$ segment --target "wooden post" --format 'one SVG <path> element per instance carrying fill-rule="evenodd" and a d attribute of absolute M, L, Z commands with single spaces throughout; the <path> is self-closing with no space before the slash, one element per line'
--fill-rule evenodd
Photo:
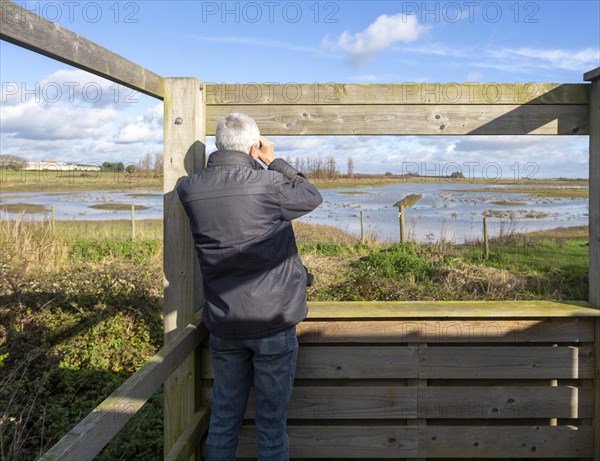
<path fill-rule="evenodd" d="M 131 240 L 134 241 L 135 241 L 136 236 L 135 221 L 135 205 L 132 204 L 131 207 Z"/>
<path fill-rule="evenodd" d="M 51 228 L 52 232 L 55 232 L 55 204 L 52 204 L 51 207 Z"/>
<path fill-rule="evenodd" d="M 400 205 L 402 206 L 399 206 L 399 215 L 400 235 L 400 243 L 403 243 L 402 244 L 406 242 L 405 227 L 404 206 Z"/>
<path fill-rule="evenodd" d="M 584 79 L 591 82 L 589 122 L 589 240 L 589 303 L 596 308 L 600 308 L 600 67 L 585 74 Z"/>
<path fill-rule="evenodd" d="M 596 318 L 594 322 L 595 323 L 594 348 L 594 377 L 593 381 L 594 391 L 594 417 L 592 423 L 594 427 L 594 439 L 593 443 L 594 451 L 594 460 L 600 459 L 600 382 L 600 318 Z"/>
<path fill-rule="evenodd" d="M 600 308 L 600 66 L 584 75 L 584 80 L 591 82 L 589 121 L 589 303 L 596 308 Z M 594 460 L 600 459 L 600 325 L 600 319 L 595 320 L 595 342 L 594 346 L 595 356 L 594 384 L 595 404 L 593 424 L 595 429 L 594 434 Z"/>
<path fill-rule="evenodd" d="M 360 219 L 361 237 L 361 243 L 364 243 L 365 241 L 364 225 L 363 212 L 364 211 L 360 210 Z"/>
<path fill-rule="evenodd" d="M 178 180 L 202 169 L 204 165 L 206 121 L 205 105 L 202 97 L 203 85 L 196 78 L 166 78 L 164 82 L 164 300 L 164 337 L 166 343 L 193 321 L 195 310 L 200 307 L 198 294 L 201 286 L 199 270 L 187 216 L 175 190 Z M 191 422 L 198 406 L 196 395 L 196 374 L 194 354 L 191 354 L 166 381 L 164 387 L 164 454 L 168 454 L 182 432 L 186 430 Z"/>
<path fill-rule="evenodd" d="M 487 218 L 485 215 L 483 218 L 483 234 L 484 248 L 483 259 L 485 260 L 489 259 L 489 246 L 488 233 Z"/>

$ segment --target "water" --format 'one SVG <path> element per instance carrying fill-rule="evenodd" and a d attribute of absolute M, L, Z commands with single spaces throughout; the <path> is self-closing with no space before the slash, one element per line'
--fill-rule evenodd
<path fill-rule="evenodd" d="M 310 223 L 333 225 L 356 236 L 360 235 L 360 211 L 363 211 L 366 234 L 382 240 L 397 241 L 399 237 L 398 209 L 392 205 L 409 194 L 422 194 L 422 199 L 414 206 L 406 209 L 405 221 L 409 238 L 414 238 L 419 241 L 437 241 L 441 239 L 457 242 L 462 242 L 482 237 L 482 222 L 484 211 L 514 212 L 514 220 L 507 217 L 489 217 L 488 222 L 490 236 L 512 231 L 523 232 L 565 226 L 588 225 L 588 199 L 580 199 L 535 197 L 511 192 L 509 187 L 499 187 L 492 192 L 474 192 L 469 190 L 482 188 L 479 184 L 422 183 L 401 183 L 382 187 L 352 188 L 321 191 L 324 201 L 321 207 L 299 220 Z M 163 219 L 163 197 L 159 191 L 109 191 L 94 191 L 11 193 L 2 194 L 2 203 L 26 203 L 44 205 L 49 210 L 45 213 L 27 214 L 33 219 L 49 218 L 51 204 L 56 206 L 56 220 L 85 220 L 130 219 L 131 211 L 117 211 L 95 210 L 90 205 L 105 203 L 121 203 L 148 207 L 144 210 L 136 209 L 136 219 Z M 493 201 L 517 201 L 526 203 L 516 206 L 495 205 Z M 2 212 L 2 219 L 14 219 L 17 214 Z"/>

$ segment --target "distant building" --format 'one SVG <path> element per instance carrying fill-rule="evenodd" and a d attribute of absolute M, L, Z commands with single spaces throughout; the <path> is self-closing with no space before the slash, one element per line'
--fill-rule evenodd
<path fill-rule="evenodd" d="M 44 160 L 40 162 L 26 162 L 22 169 L 28 171 L 41 171 L 43 170 L 50 171 L 101 171 L 101 167 L 96 165 L 84 165 L 72 163 L 67 163 L 54 160 Z"/>

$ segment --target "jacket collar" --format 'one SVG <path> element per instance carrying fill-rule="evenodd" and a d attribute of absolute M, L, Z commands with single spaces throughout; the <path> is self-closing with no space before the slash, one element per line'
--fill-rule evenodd
<path fill-rule="evenodd" d="M 247 166 L 255 170 L 264 169 L 262 165 L 247 154 L 240 151 L 223 150 L 219 150 L 209 154 L 208 166 L 232 165 L 241 166 Z"/>

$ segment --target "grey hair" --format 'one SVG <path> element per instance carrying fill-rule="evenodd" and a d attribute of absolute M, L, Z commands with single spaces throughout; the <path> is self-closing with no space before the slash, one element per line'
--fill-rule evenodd
<path fill-rule="evenodd" d="M 256 122 L 248 116 L 242 113 L 231 113 L 220 120 L 216 129 L 216 145 L 218 150 L 231 150 L 240 151 L 245 153 L 249 153 L 251 147 L 259 142 L 260 133 Z"/>

